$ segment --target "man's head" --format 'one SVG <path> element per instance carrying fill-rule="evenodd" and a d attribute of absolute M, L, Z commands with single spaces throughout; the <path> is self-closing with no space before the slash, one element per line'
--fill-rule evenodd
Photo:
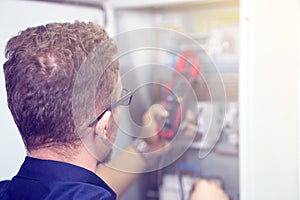
<path fill-rule="evenodd" d="M 90 53 L 102 42 L 106 43 L 106 53 L 102 56 L 111 59 L 116 51 L 116 47 L 110 39 L 104 29 L 97 25 L 90 23 L 54 23 L 27 29 L 8 41 L 5 52 L 7 60 L 4 65 L 8 104 L 28 151 L 35 150 L 42 148 L 63 146 L 68 147 L 76 147 L 80 141 L 73 118 L 72 107 L 72 99 L 74 83 L 76 78 L 76 74 Z M 97 85 L 97 91 L 95 95 L 95 107 L 96 111 L 100 111 L 110 104 L 111 96 L 118 78 L 118 62 L 114 61 L 107 66 L 104 66 L 100 64 L 88 66 L 92 68 L 101 67 L 105 69 Z"/>

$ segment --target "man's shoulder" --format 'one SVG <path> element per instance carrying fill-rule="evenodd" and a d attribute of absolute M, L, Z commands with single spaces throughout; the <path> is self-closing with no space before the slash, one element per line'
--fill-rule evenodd
<path fill-rule="evenodd" d="M 0 181 L 0 199 L 2 199 L 9 186 L 11 182 L 12 181 L 6 180 L 4 181 Z"/>
<path fill-rule="evenodd" d="M 115 194 L 111 192 L 104 188 L 90 184 L 77 182 L 67 181 L 38 181 L 38 184 L 36 181 L 28 180 L 26 183 L 26 185 L 30 187 L 25 190 L 20 189 L 18 193 L 11 193 L 11 190 L 16 190 L 16 182 L 20 187 L 20 182 L 19 177 L 13 181 L 0 181 L 0 200 L 13 199 L 20 199 L 20 195 L 21 196 L 26 199 L 41 199 L 42 197 L 48 199 L 66 200 L 69 199 L 92 199 L 103 200 L 101 199 L 110 200 L 115 200 L 116 198 Z M 22 182 L 21 185 L 25 183 Z M 10 195 L 7 194 L 10 193 Z"/>
<path fill-rule="evenodd" d="M 1 192 L 5 191 L 8 187 L 11 182 L 10 180 L 3 180 L 5 181 L 0 181 L 0 195 L 1 193 Z"/>

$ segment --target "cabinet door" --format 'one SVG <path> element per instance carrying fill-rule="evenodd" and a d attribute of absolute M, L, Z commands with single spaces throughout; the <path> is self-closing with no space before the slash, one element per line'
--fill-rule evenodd
<path fill-rule="evenodd" d="M 258 200 L 269 199 L 276 200 L 285 199 L 296 200 L 298 197 L 298 151 L 299 95 L 299 27 L 300 23 L 299 16 L 300 11 L 299 6 L 299 1 L 294 0 L 290 1 L 242 0 L 241 3 L 241 35 L 240 94 L 240 168 L 241 200 Z"/>

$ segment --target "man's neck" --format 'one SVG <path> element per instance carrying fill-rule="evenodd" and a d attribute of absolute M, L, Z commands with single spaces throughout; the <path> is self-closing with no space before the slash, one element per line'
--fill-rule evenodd
<path fill-rule="evenodd" d="M 41 148 L 37 150 L 32 150 L 28 152 L 28 156 L 39 159 L 47 160 L 51 160 L 69 163 L 72 164 L 82 167 L 89 170 L 93 172 L 95 172 L 97 164 L 97 160 L 92 156 L 89 153 L 84 147 L 80 147 L 75 150 L 73 148 L 71 153 L 70 150 L 66 151 L 65 149 L 61 149 L 52 147 L 53 148 Z"/>

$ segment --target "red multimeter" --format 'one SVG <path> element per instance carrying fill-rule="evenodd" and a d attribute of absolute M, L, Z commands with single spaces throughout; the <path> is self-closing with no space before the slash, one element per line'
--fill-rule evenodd
<path fill-rule="evenodd" d="M 187 81 L 190 82 L 197 80 L 199 80 L 200 74 L 200 61 L 197 55 L 192 51 L 187 50 L 180 53 L 179 59 L 175 66 L 175 71 L 181 74 L 175 76 L 167 85 L 166 90 L 164 95 L 163 104 L 164 108 L 169 112 L 169 116 L 166 118 L 165 123 L 161 130 L 158 131 L 158 135 L 163 138 L 170 140 L 174 138 L 179 129 L 182 120 L 181 117 L 184 116 L 183 113 L 185 107 L 188 102 L 184 102 L 188 97 L 189 93 L 185 86 Z"/>

